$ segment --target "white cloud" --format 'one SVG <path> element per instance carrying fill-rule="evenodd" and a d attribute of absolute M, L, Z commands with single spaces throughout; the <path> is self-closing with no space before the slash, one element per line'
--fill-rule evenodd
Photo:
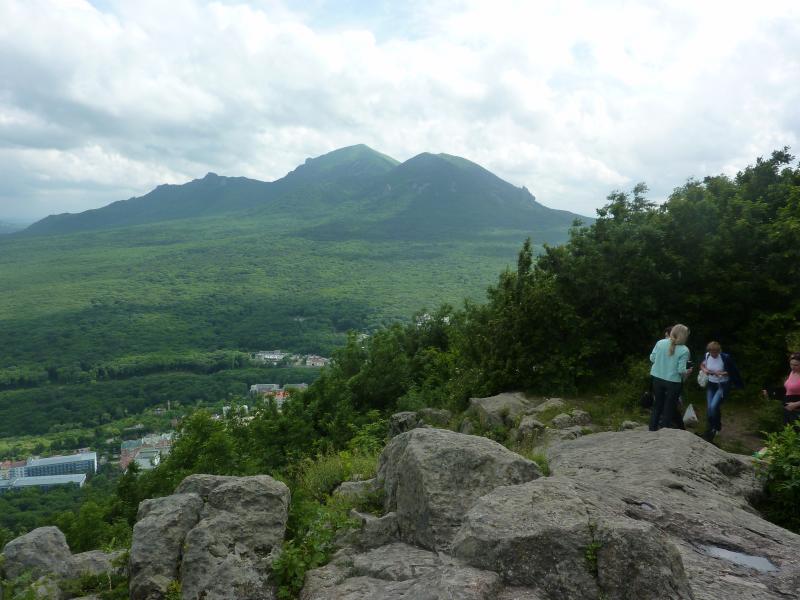
<path fill-rule="evenodd" d="M 800 63 L 800 8 L 794 1 L 736 2 L 671 2 L 474 0 L 370 4 L 369 10 L 347 13 L 348 3 L 319 0 L 302 4 L 261 1 L 82 2 L 6 0 L 0 6 L 0 151 L 4 161 L 0 191 L 0 217 L 40 217 L 51 212 L 86 209 L 149 190 L 158 183 L 187 180 L 210 171 L 270 180 L 282 176 L 306 158 L 360 141 L 401 160 L 423 151 L 446 152 L 475 160 L 516 185 L 526 185 L 544 204 L 592 215 L 610 190 L 645 180 L 659 199 L 690 176 L 733 171 L 785 144 L 797 146 Z"/>

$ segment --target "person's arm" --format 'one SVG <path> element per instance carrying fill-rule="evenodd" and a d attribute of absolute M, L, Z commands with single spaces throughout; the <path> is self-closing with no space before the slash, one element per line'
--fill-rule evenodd
<path fill-rule="evenodd" d="M 785 397 L 785 388 L 782 386 L 773 386 L 768 383 L 763 386 L 762 390 L 762 394 L 765 399 L 776 399 L 782 402 Z"/>
<path fill-rule="evenodd" d="M 683 353 L 679 356 L 678 361 L 677 369 L 679 374 L 684 375 L 691 373 L 692 369 L 691 368 L 687 369 L 687 361 L 689 358 L 689 351 Z"/>
<path fill-rule="evenodd" d="M 656 355 L 657 343 L 653 348 L 650 355 L 650 360 L 651 364 L 655 363 Z"/>

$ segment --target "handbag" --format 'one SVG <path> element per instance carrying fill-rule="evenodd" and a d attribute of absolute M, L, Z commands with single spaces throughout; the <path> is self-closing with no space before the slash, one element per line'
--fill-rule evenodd
<path fill-rule="evenodd" d="M 702 370 L 702 364 L 697 376 L 697 381 L 698 385 L 702 388 L 706 388 L 708 381 L 708 374 Z M 708 353 L 706 353 L 703 363 L 708 357 Z"/>
<path fill-rule="evenodd" d="M 652 407 L 654 400 L 652 392 L 648 390 L 642 393 L 640 397 L 640 404 L 641 408 L 645 409 L 649 409 Z"/>
<path fill-rule="evenodd" d="M 698 385 L 702 388 L 706 388 L 708 381 L 708 375 L 702 370 L 698 371 L 697 380 Z"/>

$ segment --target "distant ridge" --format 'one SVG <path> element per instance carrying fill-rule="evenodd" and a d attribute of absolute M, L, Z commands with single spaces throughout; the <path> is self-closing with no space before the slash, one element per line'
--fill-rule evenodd
<path fill-rule="evenodd" d="M 280 218 L 295 218 L 315 222 L 299 234 L 312 239 L 425 239 L 431 237 L 460 237 L 501 230 L 533 233 L 538 242 L 561 242 L 575 219 L 592 220 L 572 213 L 543 207 L 526 188 L 517 188 L 480 166 L 466 159 L 446 154 L 422 153 L 402 163 L 363 144 L 339 149 L 308 160 L 274 183 L 239 177 L 225 177 L 212 173 L 182 185 L 160 185 L 146 195 L 112 203 L 104 207 L 75 214 L 52 215 L 28 227 L 21 235 L 47 235 L 116 228 L 181 219 L 221 216 L 266 220 Z"/>

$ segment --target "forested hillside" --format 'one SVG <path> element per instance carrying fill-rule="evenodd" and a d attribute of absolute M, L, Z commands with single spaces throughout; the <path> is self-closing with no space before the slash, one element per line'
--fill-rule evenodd
<path fill-rule="evenodd" d="M 212 174 L 184 185 L 164 185 L 143 196 L 79 214 L 50 216 L 21 233 L 0 239 L 0 278 L 4 285 L 0 308 L 0 422 L 23 433 L 46 433 L 54 422 L 46 414 L 86 427 L 104 415 L 139 410 L 169 395 L 164 377 L 140 380 L 151 392 L 134 394 L 124 380 L 172 372 L 190 372 L 202 376 L 247 366 L 247 352 L 274 348 L 327 355 L 345 342 L 347 330 L 371 331 L 387 323 L 406 320 L 416 308 L 480 297 L 496 272 L 513 261 L 517 246 L 531 234 L 539 242 L 563 242 L 576 215 L 543 207 L 527 191 L 508 184 L 474 163 L 452 156 L 423 154 L 402 164 L 361 144 L 308 160 L 280 180 L 271 183 Z M 219 388 L 208 378 L 208 388 Z"/>

